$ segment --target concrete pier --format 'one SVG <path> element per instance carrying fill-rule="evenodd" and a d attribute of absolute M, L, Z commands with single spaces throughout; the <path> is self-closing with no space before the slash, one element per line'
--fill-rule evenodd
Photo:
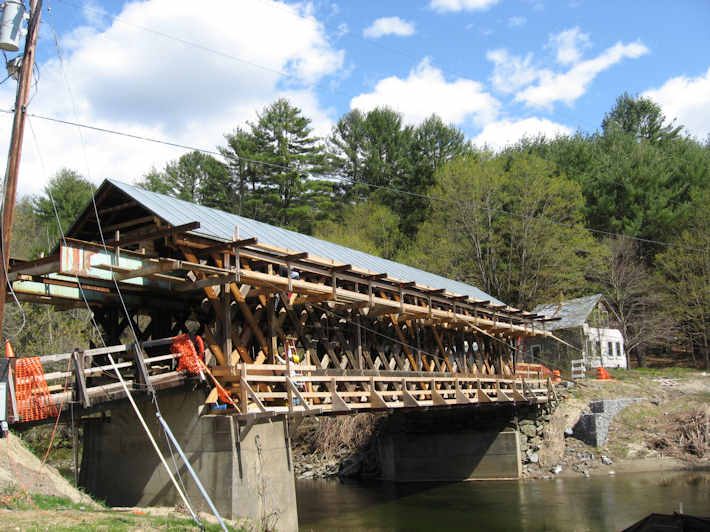
<path fill-rule="evenodd" d="M 487 479 L 510 479 L 521 478 L 522 468 L 518 434 L 512 423 L 510 409 L 496 408 L 484 411 L 474 408 L 456 408 L 445 411 L 392 414 L 377 442 L 378 460 L 383 479 L 403 482 L 414 481 L 453 481 Z"/>
<path fill-rule="evenodd" d="M 284 420 L 262 421 L 241 432 L 234 418 L 226 416 L 198 416 L 197 408 L 205 399 L 203 392 L 181 390 L 177 392 L 162 391 L 159 397 L 161 412 L 220 513 L 225 518 L 246 518 L 254 530 L 297 531 L 298 527 L 294 476 Z M 112 506 L 173 506 L 179 502 L 179 497 L 130 405 L 123 402 L 112 408 L 106 420 L 93 420 L 85 425 L 80 484 L 92 495 Z M 171 466 L 172 460 L 165 438 L 155 416 L 154 405 L 143 399 L 139 406 L 156 440 Z M 198 510 L 208 512 L 209 508 L 183 465 L 179 470 L 189 498 Z M 175 452 L 175 460 L 180 464 L 180 458 Z"/>

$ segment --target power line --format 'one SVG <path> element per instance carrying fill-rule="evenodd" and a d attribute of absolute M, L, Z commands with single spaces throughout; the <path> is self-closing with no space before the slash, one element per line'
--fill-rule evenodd
<path fill-rule="evenodd" d="M 567 223 L 539 216 L 524 215 L 501 209 L 479 204 L 477 208 L 488 211 L 528 220 L 533 220 L 572 229 L 582 229 L 601 235 L 631 240 L 643 243 L 683 249 L 703 253 L 702 249 L 688 247 L 668 242 L 623 234 L 575 224 Z M 114 135 L 130 138 L 141 141 L 159 144 L 181 149 L 203 153 L 224 158 L 223 154 L 216 151 L 124 132 L 56 118 L 39 115 L 27 112 L 27 116 L 64 125 L 68 125 Z M 362 185 L 372 188 L 385 190 L 395 193 L 432 201 L 436 201 L 458 205 L 467 205 L 464 201 L 423 194 L 387 186 L 364 182 L 353 183 L 345 179 L 336 179 L 341 183 Z M 292 172 L 293 168 L 275 163 L 244 157 L 237 154 L 237 160 Z M 0 109 L 0 112 L 11 114 L 13 110 Z"/>
<path fill-rule="evenodd" d="M 276 69 L 255 63 L 220 50 L 178 37 L 156 30 L 128 22 L 119 16 L 109 13 L 104 10 L 95 8 L 88 5 L 80 5 L 68 0 L 58 0 L 58 1 L 75 7 L 84 10 L 91 11 L 100 15 L 109 17 L 118 22 L 124 25 L 135 28 L 160 37 L 178 42 L 184 45 L 199 49 L 206 52 L 210 53 L 269 72 L 278 74 L 286 77 L 297 78 L 295 75 Z"/>

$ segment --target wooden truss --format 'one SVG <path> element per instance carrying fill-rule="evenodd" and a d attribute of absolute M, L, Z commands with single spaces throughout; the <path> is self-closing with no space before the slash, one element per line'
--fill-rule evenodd
<path fill-rule="evenodd" d="M 133 225 L 112 218 L 115 231 L 111 245 L 68 238 L 52 256 L 31 262 L 13 261 L 9 277 L 19 299 L 68 307 L 89 303 L 110 344 L 135 343 L 127 331 L 135 331 L 138 342 L 155 342 L 186 331 L 203 335 L 212 357 L 212 373 L 236 400 L 240 417 L 301 413 L 306 414 L 489 403 L 547 401 L 548 385 L 540 375 L 516 376 L 515 356 L 523 337 L 548 336 L 538 315 L 370 271 L 298 251 L 266 245 L 253 238 L 219 242 L 196 234 L 197 222 L 175 227 L 142 215 Z M 171 358 L 138 357 L 124 350 L 121 364 L 143 387 L 168 381 L 180 386 L 185 380 L 152 369 L 156 361 L 175 366 Z M 76 366 L 83 375 L 92 375 L 92 382 L 83 386 L 77 372 L 77 387 L 85 407 L 92 405 L 94 388 L 106 385 L 95 377 L 106 370 L 105 364 Z M 122 211 L 109 207 L 101 210 L 108 215 Z M 119 230 L 133 227 L 131 234 L 120 236 Z"/>

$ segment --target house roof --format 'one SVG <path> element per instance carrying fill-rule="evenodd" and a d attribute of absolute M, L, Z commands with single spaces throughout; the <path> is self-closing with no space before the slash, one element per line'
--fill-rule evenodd
<path fill-rule="evenodd" d="M 568 300 L 560 303 L 552 303 L 540 305 L 533 310 L 534 313 L 544 315 L 548 318 L 560 318 L 556 321 L 552 321 L 547 324 L 546 329 L 550 330 L 580 327 L 584 324 L 590 314 L 602 298 L 602 294 L 595 294 L 595 295 Z"/>
<path fill-rule="evenodd" d="M 174 226 L 178 226 L 192 222 L 200 222 L 200 228 L 189 233 L 221 241 L 231 241 L 237 226 L 240 239 L 256 237 L 260 243 L 310 254 L 379 273 L 385 273 L 392 278 L 410 281 L 436 289 L 444 289 L 455 294 L 468 296 L 477 300 L 489 301 L 494 304 L 503 305 L 499 300 L 471 285 L 450 279 L 409 266 L 296 232 L 215 209 L 195 204 L 146 190 L 114 180 L 106 180 L 102 185 L 102 189 L 107 183 L 117 188 L 157 216 Z"/>

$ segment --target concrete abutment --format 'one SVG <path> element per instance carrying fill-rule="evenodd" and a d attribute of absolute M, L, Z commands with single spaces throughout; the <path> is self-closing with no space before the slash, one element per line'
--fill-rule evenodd
<path fill-rule="evenodd" d="M 286 434 L 286 421 L 282 419 L 261 421 L 250 426 L 248 430 L 241 428 L 232 416 L 198 416 L 198 407 L 203 404 L 205 397 L 202 391 L 160 392 L 159 401 L 162 414 L 221 515 L 231 519 L 245 518 L 253 530 L 298 531 L 295 488 L 291 452 Z M 106 420 L 92 420 L 85 425 L 80 484 L 94 496 L 112 506 L 174 506 L 180 499 L 131 406 L 126 401 L 112 408 Z M 172 458 L 151 402 L 146 399 L 139 402 L 139 406 L 150 429 L 171 466 Z M 189 498 L 198 510 L 209 512 L 209 508 L 176 452 L 174 453 Z"/>
<path fill-rule="evenodd" d="M 517 414 L 510 408 L 497 406 L 492 408 L 467 407 L 392 414 L 377 438 L 376 445 L 380 472 L 383 479 L 402 482 L 482 480 L 487 479 L 516 479 L 521 477 L 522 471 L 520 444 L 515 419 Z"/>

